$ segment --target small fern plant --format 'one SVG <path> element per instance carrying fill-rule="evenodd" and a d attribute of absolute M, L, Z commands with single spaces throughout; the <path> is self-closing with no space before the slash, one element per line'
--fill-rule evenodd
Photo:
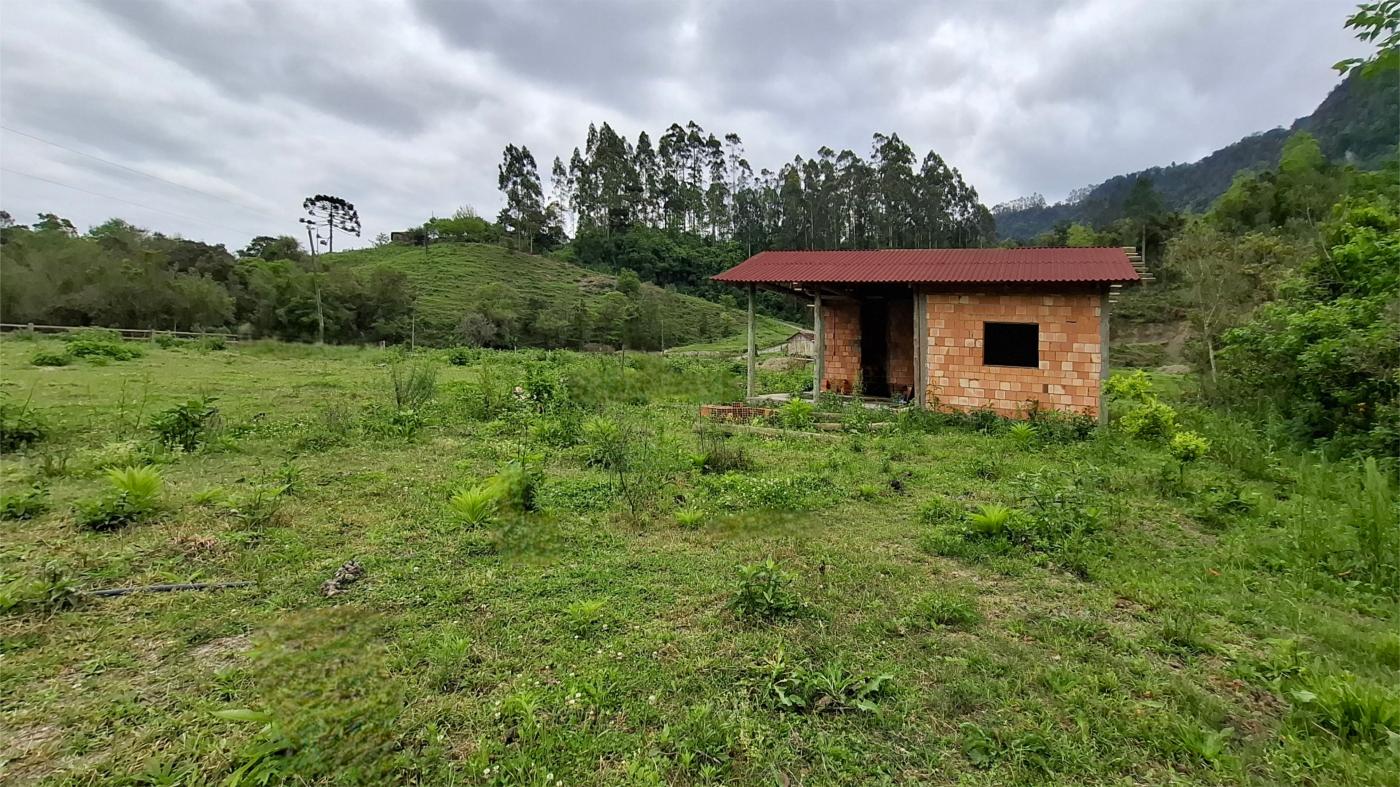
<path fill-rule="evenodd" d="M 1019 449 L 1024 450 L 1029 449 L 1035 440 L 1036 434 L 1034 427 L 1030 423 L 1021 422 L 1013 425 L 1009 428 L 1008 433 L 1012 441 Z"/>
<path fill-rule="evenodd" d="M 1016 513 L 1014 510 L 1002 505 L 993 503 L 980 506 L 978 510 L 969 514 L 967 518 L 969 528 L 974 535 L 985 537 L 994 537 L 1002 534 L 1010 528 Z"/>
<path fill-rule="evenodd" d="M 75 518 L 80 525 L 91 530 L 106 531 L 117 529 L 146 519 L 156 510 L 163 484 L 163 480 L 158 469 L 150 466 L 129 466 L 118 468 L 110 468 L 106 474 L 110 488 L 98 498 L 76 503 Z"/>
<path fill-rule="evenodd" d="M 498 510 L 498 494 L 496 490 L 484 485 L 477 485 L 472 487 L 458 490 L 449 500 L 449 506 L 453 516 L 462 524 L 471 527 L 481 527 L 492 521 Z"/>

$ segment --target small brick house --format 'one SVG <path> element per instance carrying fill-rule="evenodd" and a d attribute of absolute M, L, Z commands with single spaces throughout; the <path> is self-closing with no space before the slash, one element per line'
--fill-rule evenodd
<path fill-rule="evenodd" d="M 750 294 L 750 396 L 754 395 L 753 293 L 759 287 L 809 299 L 813 302 L 815 337 L 814 386 L 820 391 L 893 398 L 926 406 L 968 410 L 986 408 L 1015 418 L 1034 406 L 1092 415 L 1099 414 L 1101 381 L 1107 376 L 1108 312 L 1115 289 L 1142 279 L 1141 261 L 1130 248 L 1091 248 L 948 249 L 848 251 L 765 251 L 714 277 L 718 281 L 747 287 Z"/>

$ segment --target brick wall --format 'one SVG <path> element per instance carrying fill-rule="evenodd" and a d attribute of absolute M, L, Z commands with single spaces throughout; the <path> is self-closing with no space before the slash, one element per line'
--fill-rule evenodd
<path fill-rule="evenodd" d="M 823 389 L 844 393 L 848 387 L 856 386 L 860 373 L 860 320 L 859 303 L 855 301 L 832 301 L 823 302 L 823 324 L 825 339 L 825 361 Z"/>
<path fill-rule="evenodd" d="M 888 305 L 889 322 L 887 332 L 887 345 L 888 349 L 887 368 L 888 381 L 892 394 L 900 392 L 906 386 L 912 394 L 915 383 L 913 301 L 909 300 L 891 300 Z"/>
<path fill-rule="evenodd" d="M 1043 407 L 1095 415 L 1099 405 L 1101 349 L 1099 329 L 1100 297 L 1099 293 L 1053 294 L 942 293 L 927 292 L 928 368 L 928 401 L 963 410 L 990 407 L 1002 415 L 1015 416 L 1023 412 L 1028 400 L 1035 400 Z M 1031 322 L 1039 324 L 1039 368 L 983 366 L 983 322 Z"/>

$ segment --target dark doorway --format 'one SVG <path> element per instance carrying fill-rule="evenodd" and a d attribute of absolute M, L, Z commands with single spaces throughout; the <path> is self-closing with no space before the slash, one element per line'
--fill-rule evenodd
<path fill-rule="evenodd" d="M 883 299 L 862 300 L 860 308 L 861 379 L 864 395 L 884 398 L 890 395 L 888 376 L 888 332 L 889 314 L 887 302 Z"/>

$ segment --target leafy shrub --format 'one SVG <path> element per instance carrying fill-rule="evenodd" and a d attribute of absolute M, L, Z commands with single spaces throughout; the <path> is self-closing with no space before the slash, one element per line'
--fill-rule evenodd
<path fill-rule="evenodd" d="M 857 486 L 856 490 L 856 497 L 861 500 L 866 501 L 872 501 L 878 498 L 882 489 L 874 484 L 864 483 Z"/>
<path fill-rule="evenodd" d="M 589 635 L 608 628 L 610 619 L 609 608 L 609 601 L 605 599 L 586 599 L 571 603 L 566 607 L 565 612 L 569 629 L 577 635 L 582 636 Z"/>
<path fill-rule="evenodd" d="M 389 379 L 395 407 L 400 411 L 420 411 L 434 398 L 436 392 L 438 370 L 436 366 L 426 361 L 412 362 L 400 362 L 391 363 L 389 367 Z"/>
<path fill-rule="evenodd" d="M 31 581 L 16 580 L 0 587 L 0 614 L 15 614 L 38 613 L 48 615 L 78 606 L 84 598 L 77 587 L 77 582 L 58 566 L 51 564 L 46 566 L 41 576 Z"/>
<path fill-rule="evenodd" d="M 694 530 L 699 529 L 704 522 L 706 517 L 706 512 L 702 509 L 691 507 L 678 510 L 675 514 L 675 518 L 677 525 L 683 529 L 690 530 Z"/>
<path fill-rule="evenodd" d="M 498 490 L 485 485 L 479 485 L 474 487 L 461 489 L 450 498 L 449 505 L 454 517 L 461 523 L 471 527 L 479 527 L 488 523 L 495 517 L 498 507 Z"/>
<path fill-rule="evenodd" d="M 49 433 L 48 426 L 35 410 L 29 407 L 28 401 L 22 405 L 18 405 L 11 401 L 8 396 L 0 394 L 0 452 L 9 452 L 31 445 L 44 439 Z"/>
<path fill-rule="evenodd" d="M 563 409 L 551 415 L 541 416 L 532 428 L 534 438 L 544 444 L 561 448 L 573 446 L 578 443 L 581 437 L 581 420 L 576 410 Z"/>
<path fill-rule="evenodd" d="M 1023 450 L 1030 448 L 1037 436 L 1036 429 L 1029 423 L 1022 422 L 1012 425 L 1008 430 L 1008 434 L 1014 444 L 1019 448 Z"/>
<path fill-rule="evenodd" d="M 799 399 L 791 399 L 780 408 L 778 415 L 779 422 L 784 428 L 796 430 L 811 430 L 815 422 L 815 408 L 812 403 Z"/>
<path fill-rule="evenodd" d="M 1392 743 L 1400 733 L 1400 694 L 1381 684 L 1363 680 L 1348 672 L 1337 675 L 1304 675 L 1301 687 L 1291 691 L 1290 696 L 1301 717 L 1310 727 L 1335 735 L 1348 742 L 1374 745 Z"/>
<path fill-rule="evenodd" d="M 801 608 L 801 599 L 791 587 L 795 577 L 780 567 L 770 556 L 762 562 L 738 567 L 739 585 L 729 606 L 741 617 L 771 620 L 794 617 Z"/>
<path fill-rule="evenodd" d="M 417 435 L 427 424 L 427 418 L 417 410 L 409 409 L 381 409 L 377 408 L 369 411 L 365 420 L 365 428 L 369 431 L 383 436 L 410 439 Z"/>
<path fill-rule="evenodd" d="M 999 504 L 982 504 L 976 512 L 967 515 L 968 532 L 972 535 L 979 537 L 994 537 L 1006 534 L 1012 525 L 1019 512 Z"/>
<path fill-rule="evenodd" d="M 795 663 L 789 661 L 780 650 L 776 656 L 762 664 L 760 683 L 762 697 L 779 709 L 798 712 L 839 712 L 855 710 L 871 712 L 877 709 L 877 703 L 888 691 L 888 684 L 894 677 L 889 674 L 875 674 L 855 672 L 836 661 L 820 666 L 814 666 L 807 662 Z"/>
<path fill-rule="evenodd" d="M 1195 432 L 1183 431 L 1173 435 L 1169 444 L 1169 450 L 1172 456 L 1183 465 L 1198 461 L 1206 455 L 1210 447 L 1209 441 Z"/>
<path fill-rule="evenodd" d="M 1145 403 L 1155 399 L 1152 384 L 1146 373 L 1142 370 L 1137 370 L 1130 372 L 1113 374 L 1103 383 L 1103 392 L 1106 398 L 1114 402 L 1137 403 Z"/>
<path fill-rule="evenodd" d="M 40 515 L 49 509 L 48 490 L 37 483 L 22 491 L 4 494 L 0 494 L 0 519 L 17 520 L 28 520 Z"/>
<path fill-rule="evenodd" d="M 227 349 L 227 340 L 221 336 L 204 336 L 193 342 L 193 346 L 198 350 L 205 352 L 210 352 L 223 351 Z"/>
<path fill-rule="evenodd" d="M 179 448 L 190 453 L 207 441 L 208 433 L 216 428 L 219 422 L 219 409 L 212 404 L 216 399 L 201 397 L 180 404 L 159 413 L 152 418 L 151 425 L 162 445 L 168 448 Z"/>
<path fill-rule="evenodd" d="M 1194 501 L 1189 508 L 1191 515 L 1202 524 L 1214 528 L 1223 528 L 1234 522 L 1237 518 L 1251 513 L 1257 508 L 1257 503 L 1252 497 L 1248 496 L 1240 485 L 1234 482 L 1208 485 L 1196 493 Z"/>
<path fill-rule="evenodd" d="M 930 525 L 944 525 L 955 522 L 961 517 L 962 512 L 960 508 L 947 498 L 937 497 L 927 501 L 920 506 L 917 514 L 920 521 Z"/>
<path fill-rule="evenodd" d="M 1133 438 L 1151 441 L 1167 439 L 1176 429 L 1176 411 L 1168 405 L 1156 399 L 1151 399 L 1124 413 L 1117 423 L 1123 431 Z"/>
<path fill-rule="evenodd" d="M 979 622 L 981 618 L 972 600 L 964 597 L 943 593 L 939 593 L 926 596 L 919 601 L 914 612 L 915 618 L 928 624 L 957 629 L 967 629 Z"/>
<path fill-rule="evenodd" d="M 626 443 L 623 426 L 618 420 L 599 416 L 590 419 L 584 423 L 582 431 L 584 443 L 588 446 L 587 464 L 607 469 L 611 469 L 625 463 L 626 459 Z"/>
<path fill-rule="evenodd" d="M 699 451 L 693 462 L 701 472 L 709 474 L 747 471 L 753 469 L 753 462 L 741 446 L 735 444 L 728 434 L 709 426 L 699 432 Z"/>
<path fill-rule="evenodd" d="M 1349 524 L 1355 530 L 1367 577 L 1374 585 L 1393 597 L 1400 594 L 1400 510 L 1397 506 L 1395 491 L 1390 479 L 1380 468 L 1374 457 L 1367 457 L 1363 464 L 1359 494 L 1354 496 L 1348 511 Z"/>
<path fill-rule="evenodd" d="M 990 457 L 981 455 L 973 456 L 971 463 L 971 471 L 973 476 L 986 481 L 995 481 L 1000 475 L 1000 467 L 998 462 L 994 459 Z"/>
<path fill-rule="evenodd" d="M 42 367 L 61 367 L 69 365 L 72 360 L 72 356 L 65 352 L 41 351 L 32 356 L 31 365 Z"/>
<path fill-rule="evenodd" d="M 540 475 L 533 459 L 528 458 L 509 461 L 499 472 L 487 481 L 485 488 L 495 499 L 497 504 L 502 512 L 518 514 L 530 513 L 538 510 L 537 498 L 540 481 Z"/>
<path fill-rule="evenodd" d="M 835 489 L 830 481 L 809 475 L 772 477 L 754 477 L 732 473 L 702 477 L 698 478 L 698 487 L 716 509 L 755 509 L 775 511 L 796 511 L 814 508 L 828 500 Z"/>
<path fill-rule="evenodd" d="M 1035 408 L 1028 413 L 1028 421 L 1032 426 L 1039 441 L 1048 444 L 1062 444 L 1085 440 L 1094 433 L 1098 423 L 1093 417 L 1080 413 L 1067 413 L 1059 410 Z"/>
<path fill-rule="evenodd" d="M 132 360 L 142 355 L 141 350 L 135 346 L 120 341 L 80 339 L 75 339 L 67 342 L 67 352 L 70 356 L 79 358 L 113 360 L 118 361 Z"/>
<path fill-rule="evenodd" d="M 454 366 L 466 366 L 471 364 L 475 360 L 477 353 L 472 348 L 457 347 L 447 350 L 446 355 L 447 362 Z"/>
<path fill-rule="evenodd" d="M 100 497 L 86 501 L 79 501 L 75 506 L 75 518 L 80 526 L 97 531 L 108 531 L 141 521 L 154 512 L 162 486 L 162 479 L 158 470 L 152 467 L 129 467 L 109 469 L 106 474 L 110 488 Z"/>
<path fill-rule="evenodd" d="M 154 336 L 153 341 L 160 349 L 176 349 L 183 345 L 185 341 L 171 334 L 162 333 Z"/>

